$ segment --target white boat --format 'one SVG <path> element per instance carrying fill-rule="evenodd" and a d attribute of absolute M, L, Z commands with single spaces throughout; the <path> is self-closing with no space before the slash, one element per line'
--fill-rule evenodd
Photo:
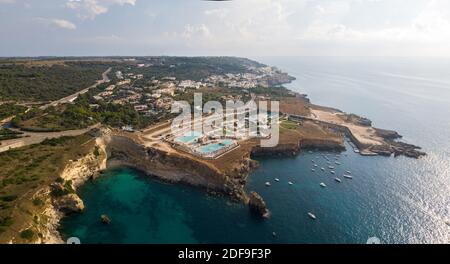
<path fill-rule="evenodd" d="M 354 151 L 356 153 L 360 153 L 360 151 L 359 150 L 355 148 Z"/>
<path fill-rule="evenodd" d="M 266 182 L 265 184 L 267 187 L 271 186 L 270 182 Z"/>
<path fill-rule="evenodd" d="M 288 183 L 289 185 L 293 185 L 293 182 L 289 181 Z"/>
<path fill-rule="evenodd" d="M 341 180 L 339 178 L 335 178 L 335 181 L 339 183 L 341 183 Z"/>
<path fill-rule="evenodd" d="M 277 178 L 273 179 L 277 182 L 281 181 Z"/>
<path fill-rule="evenodd" d="M 332 166 L 328 166 L 329 169 L 334 169 L 336 167 Z"/>
<path fill-rule="evenodd" d="M 335 171 L 331 170 L 333 171 L 330 171 L 331 174 L 335 174 Z"/>
<path fill-rule="evenodd" d="M 315 172 L 315 169 L 311 169 L 312 172 Z"/>
<path fill-rule="evenodd" d="M 347 170 L 346 173 L 348 174 L 352 174 L 350 173 L 352 172 Z"/>
<path fill-rule="evenodd" d="M 350 175 L 344 174 L 343 177 L 348 179 L 352 179 L 354 178 Z"/>
<path fill-rule="evenodd" d="M 310 212 L 308 212 L 308 215 L 311 219 L 316 220 L 316 216 Z"/>
<path fill-rule="evenodd" d="M 318 165 L 316 164 L 314 164 L 314 167 L 318 167 Z"/>
<path fill-rule="evenodd" d="M 340 165 L 341 165 L 341 163 L 337 161 L 336 160 L 335 164 Z"/>
<path fill-rule="evenodd" d="M 322 183 L 320 183 L 321 188 L 322 187 L 326 187 L 326 183 L 325 185 L 322 181 Z"/>
<path fill-rule="evenodd" d="M 323 167 L 320 168 L 322 169 L 320 170 L 325 171 L 325 168 Z"/>
<path fill-rule="evenodd" d="M 310 161 L 313 163 L 315 163 L 315 161 L 313 160 Z"/>

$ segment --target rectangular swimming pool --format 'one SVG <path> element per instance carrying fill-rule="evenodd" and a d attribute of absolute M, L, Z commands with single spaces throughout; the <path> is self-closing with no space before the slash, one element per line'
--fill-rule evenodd
<path fill-rule="evenodd" d="M 202 137 L 202 135 L 200 132 L 194 131 L 189 131 L 182 136 L 175 138 L 175 141 L 186 144 L 189 144 L 195 142 L 197 139 Z"/>
<path fill-rule="evenodd" d="M 233 140 L 225 139 L 217 143 L 213 143 L 206 145 L 200 147 L 196 149 L 199 152 L 203 154 L 209 154 L 228 146 L 233 144 L 234 142 Z"/>

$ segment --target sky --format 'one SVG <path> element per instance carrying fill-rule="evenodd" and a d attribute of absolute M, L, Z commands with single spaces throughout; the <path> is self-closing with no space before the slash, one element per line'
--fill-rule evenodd
<path fill-rule="evenodd" d="M 175 55 L 286 56 L 450 56 L 450 1 L 446 0 L 243 0 L 221 1 L 180 0 L 0 0 L 0 56 L 44 56 Z"/>

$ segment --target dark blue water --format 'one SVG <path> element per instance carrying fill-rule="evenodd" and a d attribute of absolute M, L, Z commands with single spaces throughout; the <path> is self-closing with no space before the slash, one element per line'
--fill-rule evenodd
<path fill-rule="evenodd" d="M 164 184 L 130 169 L 113 170 L 93 183 L 88 183 L 79 191 L 86 205 L 86 211 L 82 214 L 69 217 L 63 221 L 62 232 L 65 236 L 77 236 L 85 243 L 251 243 L 365 243 L 368 237 L 377 236 L 385 243 L 450 243 L 450 227 L 444 223 L 450 216 L 450 59 L 407 58 L 261 58 L 262 62 L 278 66 L 298 78 L 289 88 L 308 94 L 314 103 L 330 106 L 369 117 L 377 127 L 393 129 L 401 133 L 406 141 L 422 146 L 429 155 L 419 160 L 405 158 L 363 157 L 347 150 L 338 158 L 342 165 L 336 165 L 337 175 L 341 175 L 347 170 L 353 171 L 353 180 L 342 179 L 342 184 L 336 183 L 329 172 L 311 172 L 313 158 L 320 166 L 327 167 L 324 154 L 334 161 L 336 153 L 318 152 L 301 154 L 294 158 L 260 159 L 261 166 L 250 178 L 248 189 L 257 191 L 263 196 L 272 212 L 272 218 L 264 221 L 253 216 L 244 205 L 229 203 L 226 198 L 210 197 L 200 190 L 186 186 Z M 108 214 L 112 220 L 111 225 L 102 225 L 99 219 L 101 214 Z M 306 212 L 313 212 L 317 217 L 316 222 L 309 219 Z M 327 183 L 327 188 L 320 188 L 319 182 Z M 272 181 L 271 187 L 265 187 L 265 181 Z M 281 182 L 273 181 L 276 176 Z"/>

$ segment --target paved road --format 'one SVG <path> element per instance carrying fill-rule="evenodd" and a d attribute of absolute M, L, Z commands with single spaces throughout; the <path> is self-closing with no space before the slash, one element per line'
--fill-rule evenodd
<path fill-rule="evenodd" d="M 108 82 L 111 80 L 107 77 L 112 68 L 108 68 L 102 75 L 102 80 L 99 80 L 93 85 L 84 89 L 73 94 L 55 101 L 49 103 L 40 107 L 40 109 L 45 109 L 51 106 L 55 106 L 61 104 L 73 102 L 78 96 L 85 93 L 89 91 L 89 89 L 93 88 L 97 86 L 106 82 Z"/>
<path fill-rule="evenodd" d="M 70 130 L 58 132 L 28 132 L 20 131 L 24 133 L 22 138 L 6 140 L 0 142 L 0 153 L 8 150 L 42 142 L 46 139 L 57 138 L 63 136 L 75 136 L 83 134 L 90 130 L 90 129 L 95 128 L 100 126 L 100 124 L 97 124 L 90 127 L 84 129 L 74 130 Z"/>

